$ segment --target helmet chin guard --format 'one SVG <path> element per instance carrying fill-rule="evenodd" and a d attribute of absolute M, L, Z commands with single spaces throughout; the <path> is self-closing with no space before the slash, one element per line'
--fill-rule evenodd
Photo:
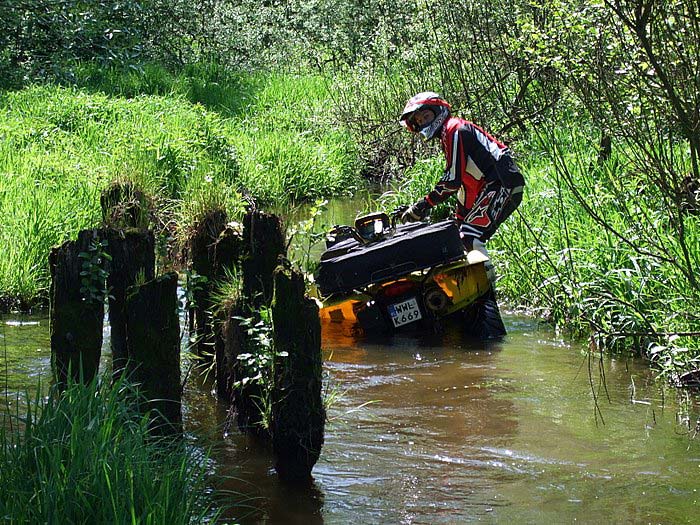
<path fill-rule="evenodd" d="M 430 140 L 436 136 L 449 117 L 451 106 L 441 96 L 434 92 L 423 92 L 411 97 L 405 106 L 399 120 L 402 125 L 412 132 L 419 133 L 426 140 Z M 416 112 L 425 109 L 429 109 L 434 114 L 434 118 L 422 127 L 418 129 L 410 122 L 410 117 Z"/>

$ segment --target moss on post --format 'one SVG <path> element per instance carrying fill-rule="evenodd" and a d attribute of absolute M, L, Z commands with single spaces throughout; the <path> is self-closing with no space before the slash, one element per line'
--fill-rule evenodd
<path fill-rule="evenodd" d="M 110 270 L 107 280 L 107 286 L 110 291 L 109 308 L 109 317 L 111 328 L 111 343 L 114 373 L 117 377 L 125 365 L 127 357 L 126 324 L 126 289 L 138 282 L 144 282 L 152 280 L 155 276 L 155 239 L 152 231 L 131 228 L 124 230 L 109 229 L 104 233 L 108 242 L 107 249 L 112 259 L 109 265 Z"/>
<path fill-rule="evenodd" d="M 272 432 L 276 471 L 281 478 L 296 481 L 309 480 L 312 469 L 319 457 L 324 438 L 325 412 L 321 395 L 322 379 L 321 332 L 318 308 L 313 300 L 305 296 L 305 284 L 301 274 L 281 265 L 274 273 L 274 298 L 272 309 L 276 355 L 274 365 L 274 386 L 272 396 Z"/>
<path fill-rule="evenodd" d="M 143 284 L 135 285 L 127 289 L 126 298 L 126 323 L 128 359 L 127 369 L 130 378 L 141 385 L 141 390 L 149 401 L 149 408 L 155 411 L 155 429 L 161 433 L 180 432 L 182 428 L 181 407 L 180 350 L 180 337 L 177 289 L 177 274 L 172 272 Z"/>
<path fill-rule="evenodd" d="M 51 277 L 50 296 L 50 323 L 52 362 L 55 380 L 64 388 L 70 376 L 74 381 L 91 381 L 98 371 L 103 337 L 102 333 L 104 313 L 104 271 L 97 247 L 100 241 L 99 230 L 84 230 L 79 233 L 77 241 L 67 241 L 60 246 L 52 249 L 49 259 Z M 95 266 L 87 268 L 86 264 Z"/>

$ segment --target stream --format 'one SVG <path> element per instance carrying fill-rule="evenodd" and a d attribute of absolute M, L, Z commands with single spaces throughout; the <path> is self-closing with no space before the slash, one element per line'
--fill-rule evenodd
<path fill-rule="evenodd" d="M 269 452 L 234 430 L 222 439 L 227 407 L 216 401 L 211 385 L 190 382 L 185 395 L 185 427 L 194 442 L 216 437 L 214 456 L 218 488 L 229 491 L 232 508 L 226 514 L 233 523 L 466 523 L 474 521 L 532 523 L 696 523 L 700 474 L 700 444 L 693 434 L 699 405 L 656 382 L 646 364 L 636 359 L 590 359 L 582 346 L 568 344 L 548 329 L 527 318 L 504 315 L 509 335 L 500 344 L 464 340 L 458 326 L 449 326 L 439 335 L 367 339 L 353 335 L 342 325 L 324 325 L 326 390 L 335 396 L 326 428 L 326 441 L 310 488 L 294 488 L 278 483 Z M 36 390 L 37 380 L 50 381 L 49 320 L 42 314 L 3 319 L 0 348 L 7 373 L 4 388 L 11 402 L 15 392 Z"/>
<path fill-rule="evenodd" d="M 279 524 L 312 523 L 342 524 L 535 523 L 697 523 L 700 482 L 700 439 L 694 436 L 700 406 L 697 401 L 654 380 L 653 373 L 641 359 L 591 356 L 586 345 L 568 341 L 532 318 L 503 314 L 508 336 L 501 342 L 486 343 L 465 339 L 458 325 L 449 324 L 438 334 L 367 338 L 340 324 L 324 324 L 325 391 L 333 397 L 322 454 L 313 472 L 313 485 L 302 488 L 282 485 L 273 470 L 271 453 L 234 429 L 224 436 L 227 412 L 206 382 L 189 381 L 184 400 L 185 430 L 195 444 L 215 440 L 213 455 L 216 487 L 227 492 L 231 507 L 225 514 L 227 522 Z M 49 323 L 45 312 L 32 315 L 6 315 L 1 318 L 0 341 L 2 396 L 10 405 L 18 392 L 35 391 L 40 378 L 45 385 L 50 379 Z"/>

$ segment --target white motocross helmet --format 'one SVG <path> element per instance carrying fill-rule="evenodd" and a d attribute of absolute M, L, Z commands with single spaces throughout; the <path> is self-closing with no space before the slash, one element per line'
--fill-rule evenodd
<path fill-rule="evenodd" d="M 410 98 L 406 104 L 402 112 L 399 120 L 402 125 L 412 132 L 420 134 L 426 141 L 434 138 L 450 116 L 450 112 L 451 106 L 437 93 L 428 91 L 417 94 Z M 434 116 L 432 120 L 420 126 L 416 123 L 412 121 L 412 117 L 417 111 L 427 109 L 431 111 Z"/>

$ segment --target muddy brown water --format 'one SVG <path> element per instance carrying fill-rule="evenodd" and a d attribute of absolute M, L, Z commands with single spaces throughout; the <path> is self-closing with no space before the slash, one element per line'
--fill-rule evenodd
<path fill-rule="evenodd" d="M 584 344 L 569 342 L 532 318 L 504 314 L 508 336 L 501 342 L 487 344 L 465 338 L 457 323 L 448 324 L 440 334 L 409 334 L 367 339 L 344 325 L 324 325 L 325 393 L 332 397 L 323 450 L 310 487 L 292 487 L 281 484 L 274 473 L 270 451 L 232 430 L 226 435 L 227 408 L 216 400 L 211 383 L 189 380 L 184 399 L 185 429 L 194 447 L 214 442 L 213 459 L 214 483 L 229 505 L 224 521 L 257 524 L 445 524 L 474 523 L 697 523 L 700 507 L 700 437 L 693 436 L 700 409 L 696 400 L 656 382 L 646 363 L 634 358 L 590 357 Z M 15 392 L 35 391 L 40 378 L 46 386 L 51 375 L 48 318 L 41 314 L 0 317 L 0 407 L 15 399 Z M 359 207 L 357 199 L 332 203 L 322 222 L 347 224 Z"/>
<path fill-rule="evenodd" d="M 584 347 L 568 342 L 531 319 L 506 314 L 507 336 L 503 342 L 486 344 L 465 339 L 457 325 L 450 325 L 439 335 L 408 335 L 369 339 L 355 335 L 344 325 L 324 326 L 326 389 L 335 394 L 326 429 L 326 441 L 310 487 L 288 487 L 276 480 L 269 451 L 234 431 L 223 437 L 227 408 L 216 401 L 211 385 L 190 381 L 186 392 L 185 424 L 194 446 L 214 438 L 215 483 L 233 507 L 226 512 L 228 522 L 257 523 L 508 523 L 697 523 L 700 473 L 700 443 L 692 430 L 698 415 L 698 404 L 656 382 L 646 364 L 636 359 L 589 359 Z M 44 315 L 3 317 L 0 332 L 3 395 L 35 390 L 39 378 L 46 383 L 50 374 L 48 321 Z M 604 371 L 606 389 L 602 386 L 601 366 Z"/>

